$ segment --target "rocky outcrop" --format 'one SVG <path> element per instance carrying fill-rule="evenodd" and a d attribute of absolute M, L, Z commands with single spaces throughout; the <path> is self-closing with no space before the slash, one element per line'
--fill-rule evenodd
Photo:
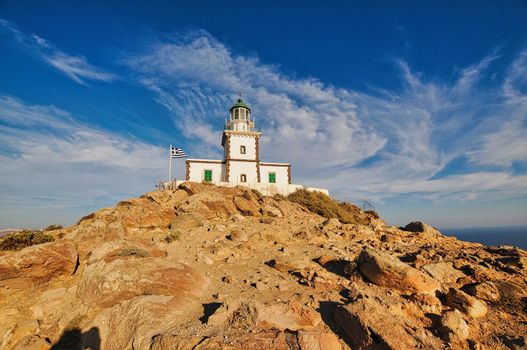
<path fill-rule="evenodd" d="M 461 313 L 457 309 L 453 310 L 447 311 L 442 315 L 440 322 L 441 326 L 440 326 L 439 330 L 443 337 L 450 342 L 455 342 L 456 340 L 451 338 L 454 336 L 457 337 L 461 340 L 465 340 L 469 335 L 469 326 L 463 318 Z"/>
<path fill-rule="evenodd" d="M 372 213 L 324 197 L 324 202 L 342 211 L 340 217 L 322 217 L 299 204 L 281 196 L 265 197 L 246 188 L 223 188 L 205 184 L 184 183 L 178 190 L 150 192 L 88 215 L 75 225 L 50 231 L 56 241 L 13 251 L 0 251 L 0 349 L 244 349 L 322 350 L 379 349 L 481 349 L 505 350 L 524 346 L 527 294 L 526 251 L 511 247 L 489 247 L 444 236 L 435 229 L 423 223 L 413 223 L 402 229 L 388 225 Z"/>
<path fill-rule="evenodd" d="M 29 247 L 17 252 L 6 255 L 0 257 L 0 295 L 11 290 L 19 290 L 24 289 L 45 283 L 56 277 L 63 275 L 70 275 L 74 273 L 76 269 L 78 260 L 78 255 L 75 243 L 69 240 L 55 242 Z"/>
<path fill-rule="evenodd" d="M 391 349 L 395 350 L 412 349 L 436 349 L 440 347 L 440 343 L 434 335 L 425 329 L 416 330 L 415 324 L 401 311 L 396 313 L 392 311 L 388 305 L 374 299 L 361 299 L 349 305 L 339 307 L 335 312 L 335 318 L 346 334 L 351 340 L 354 349 Z"/>
<path fill-rule="evenodd" d="M 365 248 L 361 253 L 358 259 L 358 265 L 362 274 L 372 282 L 378 285 L 385 287 L 394 288 L 403 291 L 414 292 L 433 293 L 441 287 L 438 282 L 420 271 L 402 262 L 396 258 L 383 252 L 369 248 Z"/>
<path fill-rule="evenodd" d="M 139 264 L 130 262 L 130 259 L 118 259 L 108 262 L 101 260 L 86 267 L 79 279 L 77 291 L 77 297 L 88 305 L 96 305 L 102 308 L 112 306 L 124 300 L 128 300 L 140 295 L 157 295 L 170 296 L 201 295 L 206 289 L 210 282 L 208 278 L 189 266 L 184 264 L 168 261 L 162 258 L 141 258 Z"/>
<path fill-rule="evenodd" d="M 452 307 L 457 309 L 465 313 L 470 317 L 475 318 L 484 317 L 487 313 L 487 307 L 485 303 L 467 294 L 460 290 L 454 288 L 450 288 L 445 298 L 445 304 Z"/>
<path fill-rule="evenodd" d="M 472 284 L 464 286 L 463 289 L 466 293 L 476 298 L 489 302 L 495 302 L 500 300 L 501 296 L 500 292 L 495 283 L 488 281 L 484 281 L 486 282 Z"/>

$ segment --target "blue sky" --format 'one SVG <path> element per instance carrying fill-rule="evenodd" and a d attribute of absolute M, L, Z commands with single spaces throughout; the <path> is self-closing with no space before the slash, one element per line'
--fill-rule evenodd
<path fill-rule="evenodd" d="M 39 1 L 21 3 L 7 0 L 0 3 L 0 227 L 42 226 L 51 223 L 69 224 L 91 211 L 152 189 L 155 181 L 166 177 L 168 144 L 178 145 L 193 157 L 221 158 L 221 129 L 229 107 L 241 90 L 253 110 L 256 121 L 263 130 L 262 159 L 292 162 L 294 182 L 328 188 L 336 198 L 357 202 L 367 197 L 389 223 L 400 225 L 419 218 L 438 227 L 527 225 L 527 5 L 526 1 L 392 2 L 387 1 L 283 2 L 124 2 L 94 1 L 88 3 Z M 183 163 L 176 163 L 176 175 L 183 176 Z"/>

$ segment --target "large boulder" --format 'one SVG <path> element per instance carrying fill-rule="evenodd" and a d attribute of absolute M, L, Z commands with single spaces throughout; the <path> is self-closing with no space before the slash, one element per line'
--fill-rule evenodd
<path fill-rule="evenodd" d="M 186 316 L 192 315 L 196 317 L 201 305 L 198 300 L 190 295 L 177 295 L 179 296 L 161 295 L 139 295 L 131 299 L 122 301 L 112 307 L 101 310 L 88 327 L 98 329 L 101 342 L 100 349 L 149 349 L 153 338 L 158 334 L 165 333 L 167 329 L 176 327 L 182 323 Z"/>
<path fill-rule="evenodd" d="M 188 213 L 193 215 L 197 215 L 205 219 L 209 219 L 218 218 L 227 219 L 233 215 L 238 213 L 238 209 L 233 201 L 233 194 L 236 193 L 236 189 L 224 188 L 217 188 L 206 185 L 210 189 L 209 191 L 199 192 L 190 196 L 186 201 L 179 206 L 178 210 L 178 214 L 184 213 Z"/>
<path fill-rule="evenodd" d="M 423 266 L 422 269 L 432 276 L 435 279 L 445 284 L 452 284 L 456 283 L 459 278 L 465 277 L 464 273 L 454 268 L 451 262 L 447 262 L 441 261 L 442 262 L 432 263 Z"/>
<path fill-rule="evenodd" d="M 234 203 L 239 211 L 245 216 L 260 216 L 260 214 L 259 209 L 257 205 L 254 201 L 247 199 L 243 197 L 235 197 L 234 199 Z"/>
<path fill-rule="evenodd" d="M 487 307 L 485 303 L 475 298 L 460 290 L 454 288 L 450 288 L 445 298 L 445 303 L 446 305 L 457 309 L 463 312 L 473 318 L 484 317 L 487 313 Z"/>
<path fill-rule="evenodd" d="M 462 289 L 468 294 L 474 297 L 490 302 L 495 302 L 501 299 L 501 295 L 497 287 L 494 283 L 489 281 L 486 281 L 481 283 L 476 283 L 465 286 Z"/>
<path fill-rule="evenodd" d="M 411 318 L 406 314 L 391 312 L 389 310 L 390 305 L 384 304 L 378 300 L 364 298 L 350 304 L 338 307 L 335 311 L 334 317 L 339 326 L 342 328 L 353 344 L 352 348 L 357 350 L 368 349 L 396 350 L 417 349 L 436 349 L 441 348 L 440 342 L 428 331 L 423 329 L 421 333 L 418 333 L 417 320 Z"/>
<path fill-rule="evenodd" d="M 441 326 L 439 327 L 439 331 L 444 338 L 448 341 L 452 341 L 453 334 L 459 338 L 459 339 L 464 340 L 469 337 L 469 326 L 463 318 L 463 314 L 456 309 L 445 312 L 442 316 L 440 322 Z"/>
<path fill-rule="evenodd" d="M 73 274 L 77 266 L 78 260 L 78 255 L 76 247 L 73 241 L 67 240 L 63 240 L 44 244 L 28 247 L 20 251 L 8 254 L 0 257 L 0 294 L 8 294 L 13 291 L 25 289 L 37 285 L 45 283 L 58 276 Z"/>
<path fill-rule="evenodd" d="M 367 279 L 376 284 L 382 286 L 396 289 L 407 292 L 412 292 L 433 293 L 440 288 L 440 284 L 436 280 L 416 269 L 402 262 L 398 259 L 384 252 L 370 248 L 365 248 L 360 254 L 358 260 L 358 265 L 361 272 Z"/>
<path fill-rule="evenodd" d="M 222 304 L 208 320 L 208 324 L 217 325 L 221 325 L 225 323 L 234 324 L 239 326 L 256 327 L 264 329 L 277 329 L 283 331 L 287 330 L 292 331 L 314 329 L 321 321 L 320 314 L 308 307 L 300 304 L 294 301 L 273 303 L 263 303 L 255 301 L 227 301 Z"/>
<path fill-rule="evenodd" d="M 403 228 L 401 228 L 405 231 L 417 233 L 429 238 L 433 238 L 442 237 L 442 235 L 438 230 L 431 226 L 425 223 L 419 221 L 415 221 L 408 224 Z"/>
<path fill-rule="evenodd" d="M 185 264 L 173 262 L 163 258 L 150 257 L 140 258 L 131 258 L 123 257 L 108 262 L 101 260 L 87 266 L 84 270 L 78 284 L 77 297 L 87 305 L 102 307 L 112 306 L 124 300 L 128 300 L 140 295 L 153 294 L 171 296 L 202 295 L 210 283 L 209 279 L 196 270 Z"/>

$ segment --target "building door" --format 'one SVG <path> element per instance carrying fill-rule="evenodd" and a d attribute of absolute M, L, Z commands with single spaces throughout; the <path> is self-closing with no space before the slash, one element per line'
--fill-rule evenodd
<path fill-rule="evenodd" d="M 276 183 L 276 173 L 272 172 L 273 173 L 269 173 L 269 183 Z"/>
<path fill-rule="evenodd" d="M 212 180 L 212 170 L 204 170 L 204 181 L 207 182 L 211 182 Z"/>

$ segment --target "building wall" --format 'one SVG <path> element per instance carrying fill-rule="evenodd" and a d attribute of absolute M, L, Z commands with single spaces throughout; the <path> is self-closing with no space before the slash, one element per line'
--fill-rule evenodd
<path fill-rule="evenodd" d="M 281 186 L 273 185 L 262 183 L 258 183 L 244 186 L 255 189 L 259 191 L 264 195 L 268 195 L 271 196 L 276 194 L 280 194 L 286 196 L 294 192 L 299 189 L 304 189 L 310 191 L 314 191 L 323 193 L 329 195 L 328 189 L 305 187 L 301 185 L 296 184 L 292 184 Z M 177 188 L 181 184 L 186 181 L 177 181 L 172 183 L 168 182 L 161 183 L 165 189 L 173 189 Z M 229 187 L 240 186 L 240 184 L 236 184 L 229 182 L 221 182 L 216 184 L 220 186 Z"/>
<path fill-rule="evenodd" d="M 291 182 L 289 177 L 290 173 L 290 164 L 283 164 L 277 163 L 280 165 L 269 165 L 265 163 L 260 163 L 260 179 L 262 184 L 269 184 L 269 173 L 274 172 L 276 175 L 276 185 L 282 186 L 287 185 Z"/>
<path fill-rule="evenodd" d="M 229 171 L 230 173 L 229 178 L 229 182 L 236 184 L 242 184 L 240 180 L 240 175 L 245 173 L 247 180 L 247 184 L 257 184 L 257 163 L 254 161 L 234 161 L 230 160 L 229 163 Z"/>
<path fill-rule="evenodd" d="M 252 135 L 236 134 L 230 133 L 230 154 L 225 158 L 236 159 L 244 159 L 255 160 L 257 159 L 256 148 L 256 137 Z M 245 154 L 240 154 L 240 146 L 245 146 L 246 150 Z"/>
<path fill-rule="evenodd" d="M 199 182 L 204 182 L 204 170 L 212 170 L 212 182 L 217 183 L 224 181 L 225 166 L 222 161 L 202 160 L 193 160 L 189 159 L 188 162 L 189 170 L 189 174 L 188 181 Z"/>

